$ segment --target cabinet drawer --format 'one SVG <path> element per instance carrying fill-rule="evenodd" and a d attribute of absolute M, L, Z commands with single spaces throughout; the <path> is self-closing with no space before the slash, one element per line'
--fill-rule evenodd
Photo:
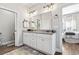
<path fill-rule="evenodd" d="M 23 36 L 32 35 L 32 33 L 23 33 Z"/>
<path fill-rule="evenodd" d="M 52 35 L 44 34 L 38 34 L 38 37 L 47 39 L 51 39 L 52 37 Z"/>

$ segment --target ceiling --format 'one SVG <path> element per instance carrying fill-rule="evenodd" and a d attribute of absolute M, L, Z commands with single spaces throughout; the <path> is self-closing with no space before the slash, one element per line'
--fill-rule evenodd
<path fill-rule="evenodd" d="M 27 8 L 30 8 L 35 7 L 39 5 L 41 6 L 42 5 L 43 6 L 51 3 L 18 3 L 17 5 L 23 6 Z M 61 3 L 62 5 L 62 7 L 64 7 L 75 4 L 76 3 Z"/>
<path fill-rule="evenodd" d="M 31 7 L 39 5 L 41 3 L 0 3 L 0 5 L 7 6 L 5 5 L 12 6 L 20 6 L 28 8 L 32 8 Z"/>
<path fill-rule="evenodd" d="M 17 7 L 15 6 L 19 7 L 17 6 L 22 7 L 20 6 L 27 8 L 31 8 L 35 7 L 39 5 L 39 6 L 43 6 L 48 4 L 50 3 L 0 3 L 0 5 L 5 5 L 3 6 L 9 5 L 7 6 L 12 6 Z M 62 7 L 64 7 L 72 4 L 73 3 L 62 3 Z"/>
<path fill-rule="evenodd" d="M 39 3 L 25 3 L 27 4 L 24 3 L 23 5 L 28 8 L 29 8 L 36 6 L 41 4 Z"/>

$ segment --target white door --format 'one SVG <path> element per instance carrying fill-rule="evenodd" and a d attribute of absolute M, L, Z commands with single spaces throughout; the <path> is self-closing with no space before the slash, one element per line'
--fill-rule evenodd
<path fill-rule="evenodd" d="M 0 9 L 0 33 L 2 33 L 3 39 L 2 40 L 4 44 L 10 43 L 10 42 L 14 41 L 14 37 L 15 27 L 15 14 L 12 12 L 4 9 Z"/>

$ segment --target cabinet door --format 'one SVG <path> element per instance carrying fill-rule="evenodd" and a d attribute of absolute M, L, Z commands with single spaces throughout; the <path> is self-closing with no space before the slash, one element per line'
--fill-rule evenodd
<path fill-rule="evenodd" d="M 43 38 L 39 36 L 38 35 L 37 44 L 37 49 L 42 50 L 43 50 Z"/>
<path fill-rule="evenodd" d="M 51 36 L 49 35 L 44 35 L 46 34 L 42 35 L 44 34 L 39 34 L 38 38 L 39 36 L 39 39 L 37 41 L 37 48 L 45 52 L 50 53 L 51 53 Z"/>
<path fill-rule="evenodd" d="M 51 53 L 51 44 L 50 40 L 52 39 L 45 38 L 42 40 L 43 46 L 43 51 L 50 53 Z M 43 44 L 43 42 L 44 42 L 44 43 Z"/>
<path fill-rule="evenodd" d="M 23 33 L 23 43 L 29 45 L 30 45 L 31 37 L 30 39 L 31 34 L 29 33 Z"/>
<path fill-rule="evenodd" d="M 30 39 L 31 43 L 30 43 L 33 48 L 36 48 L 36 39 L 37 41 L 36 36 L 37 38 L 36 34 L 33 33 L 31 37 L 30 36 L 31 40 Z"/>

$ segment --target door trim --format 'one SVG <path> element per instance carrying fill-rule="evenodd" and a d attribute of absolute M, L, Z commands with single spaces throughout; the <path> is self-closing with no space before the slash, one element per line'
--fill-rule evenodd
<path fill-rule="evenodd" d="M 15 27 L 15 29 L 14 36 L 16 31 L 17 33 L 17 25 L 16 27 L 17 23 L 17 12 L 14 11 L 8 8 L 4 7 L 0 7 L 0 9 L 8 11 L 14 13 L 15 20 L 14 18 L 15 26 L 14 24 Z M 12 42 L 14 42 L 16 41 L 12 41 L 8 42 L 2 44 L 5 44 L 3 45 L 8 44 Z"/>

